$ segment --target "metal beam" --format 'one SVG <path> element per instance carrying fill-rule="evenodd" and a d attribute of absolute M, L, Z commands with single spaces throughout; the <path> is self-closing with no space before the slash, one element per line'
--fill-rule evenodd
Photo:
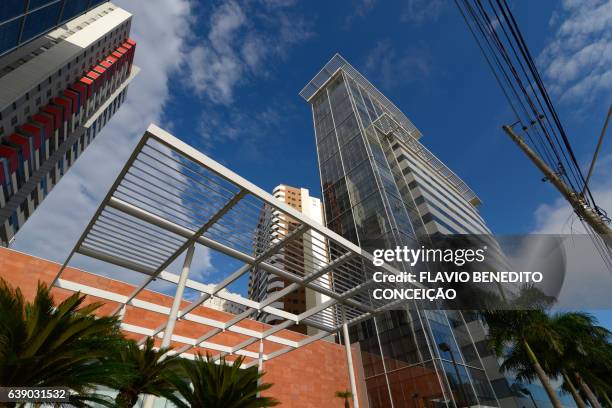
<path fill-rule="evenodd" d="M 195 249 L 194 244 L 192 244 L 186 251 L 185 259 L 173 301 L 167 321 L 165 325 L 166 328 L 164 332 L 160 348 L 164 349 L 170 346 L 179 308 L 182 301 L 186 282 L 191 266 Z M 152 408 L 157 398 L 156 396 L 151 395 L 147 395 L 143 402 L 143 408 Z M 125 308 L 125 304 L 122 309 Z"/>
<path fill-rule="evenodd" d="M 242 189 L 237 193 L 201 227 L 195 232 L 190 235 L 186 241 L 163 263 L 159 266 L 147 280 L 146 282 L 136 289 L 130 295 L 128 301 L 134 298 L 151 282 L 157 277 L 157 275 L 170 265 L 180 254 L 195 243 L 199 237 L 209 229 L 222 217 L 236 205 L 246 194 L 246 190 Z"/>
<path fill-rule="evenodd" d="M 133 205 L 122 200 L 112 197 L 109 201 L 109 206 L 161 228 L 181 236 L 190 237 L 194 234 L 192 231 Z M 266 271 L 300 285 L 314 290 L 331 298 L 339 300 L 342 298 L 331 290 L 319 287 L 310 283 L 303 284 L 301 278 L 265 262 L 261 262 L 259 266 Z M 195 241 L 205 246 L 223 253 L 241 261 L 253 264 L 256 258 L 234 249 L 204 236 L 198 236 Z M 357 309 L 367 312 L 373 312 L 373 308 L 350 299 L 346 299 L 341 302 L 349 305 Z"/>

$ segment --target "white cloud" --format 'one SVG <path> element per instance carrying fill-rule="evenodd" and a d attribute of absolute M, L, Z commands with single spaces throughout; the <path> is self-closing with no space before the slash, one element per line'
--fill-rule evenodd
<path fill-rule="evenodd" d="M 143 2 L 136 0 L 118 0 L 114 3 L 133 14 L 131 36 L 137 43 L 135 62 L 142 70 L 129 87 L 127 100 L 67 174 L 60 181 L 56 187 L 17 234 L 14 248 L 40 257 L 63 262 L 87 224 L 137 142 L 149 124 L 162 122 L 164 106 L 169 96 L 169 77 L 177 70 L 184 59 L 185 40 L 190 33 L 191 7 L 189 0 L 158 0 Z M 207 251 L 203 251 L 194 269 L 203 274 L 211 268 L 210 257 Z M 92 271 L 112 274 L 112 270 Z M 83 266 L 93 266 L 92 262 Z"/>
<path fill-rule="evenodd" d="M 564 199 L 559 198 L 552 203 L 540 205 L 535 212 L 536 226 L 532 234 L 569 234 L 565 239 L 566 265 L 565 279 L 559 302 L 562 307 L 568 309 L 612 309 L 612 303 L 609 295 L 612 290 L 612 273 L 604 264 L 602 257 L 586 234 L 585 228 Z M 598 162 L 596 169 L 597 175 L 591 189 L 597 205 L 604 210 L 612 211 L 612 165 L 612 154 L 601 158 Z"/>
<path fill-rule="evenodd" d="M 554 37 L 539 56 L 540 65 L 544 68 L 544 74 L 550 85 L 551 92 L 560 97 L 562 102 L 586 104 L 593 101 L 600 96 L 608 96 L 612 88 L 612 0 L 591 0 L 585 1 L 567 0 L 562 3 L 561 9 L 554 13 L 550 21 L 550 25 L 555 31 Z"/>
<path fill-rule="evenodd" d="M 425 79 L 430 76 L 432 69 L 432 61 L 430 53 L 424 48 L 420 48 L 413 46 L 407 47 L 398 53 L 389 40 L 378 42 L 376 46 L 371 50 L 366 59 L 365 66 L 365 72 L 373 78 L 377 79 L 383 87 L 388 89 L 401 84 L 406 84 Z"/>
<path fill-rule="evenodd" d="M 442 0 L 409 0 L 405 2 L 404 9 L 400 16 L 400 20 L 415 25 L 420 25 L 426 22 L 436 21 L 439 17 L 449 6 L 449 2 Z"/>
<path fill-rule="evenodd" d="M 356 19 L 365 17 L 373 9 L 376 4 L 377 0 L 358 0 L 353 2 L 352 12 L 348 15 L 345 21 L 345 26 L 348 27 Z"/>
<path fill-rule="evenodd" d="M 187 58 L 187 65 L 195 91 L 205 96 L 214 103 L 229 105 L 233 102 L 235 87 L 255 76 L 261 76 L 267 73 L 263 63 L 273 57 L 285 57 L 289 47 L 313 35 L 308 29 L 304 20 L 289 13 L 288 8 L 294 3 L 290 1 L 262 1 L 267 13 L 259 13 L 258 8 L 262 2 L 251 4 L 246 3 L 242 4 L 229 0 L 214 8 L 208 23 L 208 33 L 204 35 L 190 51 Z"/>

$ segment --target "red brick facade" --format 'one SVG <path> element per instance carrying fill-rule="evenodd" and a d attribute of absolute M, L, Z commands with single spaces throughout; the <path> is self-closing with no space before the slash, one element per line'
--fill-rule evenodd
<path fill-rule="evenodd" d="M 343 407 L 343 402 L 334 396 L 336 391 L 350 389 L 344 348 L 337 344 L 320 340 L 304 347 L 285 354 L 264 363 L 265 381 L 275 384 L 266 394 L 276 397 L 285 408 L 314 408 Z M 0 248 L 0 276 L 9 282 L 12 286 L 19 287 L 27 299 L 32 299 L 35 294 L 38 280 L 49 284 L 61 267 L 56 263 L 11 250 Z M 66 268 L 61 278 L 125 295 L 130 294 L 133 289 L 132 285 L 95 275 L 73 268 Z M 164 315 L 129 306 L 126 311 L 123 322 L 153 329 L 166 321 Z M 192 338 L 197 338 L 213 328 L 181 319 L 176 325 L 175 334 Z M 234 346 L 250 337 L 241 334 L 227 331 L 214 336 L 207 341 L 228 346 Z M 172 297 L 150 291 L 143 291 L 137 298 L 170 307 L 172 301 Z M 220 321 L 229 321 L 233 315 L 204 307 L 198 307 L 192 313 Z M 262 332 L 271 326 L 252 320 L 243 320 L 238 326 Z M 88 296 L 87 301 L 102 301 L 105 305 L 98 311 L 102 314 L 112 313 L 118 304 Z M 307 337 L 289 330 L 283 330 L 275 335 L 292 340 L 299 340 Z M 267 354 L 286 346 L 264 340 L 264 353 Z M 72 292 L 63 289 L 55 288 L 53 292 L 56 301 L 60 301 Z M 256 352 L 259 350 L 259 343 L 254 343 L 245 349 Z M 198 348 L 201 353 L 217 354 L 217 351 Z M 128 337 L 139 338 L 143 336 L 127 333 Z M 182 347 L 182 343 L 173 343 L 174 348 Z M 253 361 L 247 357 L 246 362 Z"/>

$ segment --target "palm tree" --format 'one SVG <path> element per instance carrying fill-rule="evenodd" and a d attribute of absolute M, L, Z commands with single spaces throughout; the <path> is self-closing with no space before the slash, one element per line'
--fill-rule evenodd
<path fill-rule="evenodd" d="M 335 394 L 336 397 L 344 399 L 344 404 L 345 408 L 350 408 L 350 406 L 349 399 L 352 398 L 352 394 L 350 391 L 346 390 L 347 391 L 337 391 Z"/>
<path fill-rule="evenodd" d="M 571 394 L 576 404 L 577 408 L 587 408 L 584 400 L 572 381 L 565 368 L 562 354 L 556 352 L 548 346 L 547 342 L 534 339 L 530 342 L 530 345 L 537 355 L 543 369 L 550 378 L 563 377 L 563 383 L 561 389 L 566 392 Z M 501 366 L 502 370 L 513 372 L 515 378 L 521 383 L 532 383 L 537 379 L 537 375 L 527 354 L 523 348 L 515 347 L 506 351 L 503 362 Z"/>
<path fill-rule="evenodd" d="M 42 282 L 38 284 L 37 293 L 32 303 L 26 302 L 20 289 L 14 289 L 5 281 L 0 278 L 0 386 L 67 387 L 76 394 L 70 398 L 73 405 L 82 406 L 88 401 L 95 401 L 104 404 L 109 404 L 105 399 L 92 391 L 96 385 L 107 385 L 108 378 L 121 378 L 123 370 L 120 366 L 101 361 L 110 354 L 112 349 L 123 341 L 118 329 L 118 320 L 114 317 L 95 317 L 94 312 L 101 306 L 100 302 L 83 305 L 85 296 L 78 293 L 73 294 L 56 306 L 49 290 Z"/>
<path fill-rule="evenodd" d="M 542 310 L 490 310 L 480 312 L 489 329 L 489 342 L 496 354 L 510 358 L 514 356 L 523 356 L 544 388 L 554 408 L 563 408 L 560 400 L 552 386 L 549 378 L 531 344 L 544 342 L 548 348 L 557 352 L 562 352 L 562 346 L 559 336 L 551 327 L 547 314 Z M 504 368 L 509 369 L 509 363 Z"/>
<path fill-rule="evenodd" d="M 141 349 L 135 341 L 126 341 L 124 346 L 120 348 L 113 359 L 119 363 L 129 368 L 130 374 L 128 379 L 119 379 L 113 387 L 119 391 L 115 400 L 117 407 L 133 407 L 136 403 L 140 394 L 149 394 L 163 397 L 174 402 L 178 399 L 174 394 L 176 390 L 175 386 L 181 379 L 177 373 L 179 367 L 177 355 L 168 355 L 170 348 L 154 349 L 154 339 L 149 336 Z"/>
<path fill-rule="evenodd" d="M 602 408 L 589 383 L 601 394 L 606 394 L 612 390 L 608 380 L 609 374 L 612 370 L 612 357 L 610 341 L 612 334 L 609 330 L 597 325 L 596 319 L 589 313 L 573 312 L 553 315 L 550 322 L 554 330 L 560 335 L 564 350 L 558 357 L 562 365 L 561 371 L 566 382 L 572 384 L 571 378 L 575 379 L 581 390 L 587 398 L 591 406 L 595 408 Z"/>
<path fill-rule="evenodd" d="M 259 381 L 264 374 L 258 372 L 256 367 L 245 369 L 240 368 L 245 357 L 238 357 L 232 364 L 228 364 L 223 356 L 216 364 L 209 356 L 203 357 L 198 354 L 194 361 L 180 360 L 187 379 L 192 383 L 177 383 L 178 392 L 185 402 L 180 401 L 175 404 L 180 408 L 195 407 L 220 408 L 255 408 L 276 406 L 280 403 L 271 397 L 259 397 L 259 393 L 270 388 L 273 384 L 259 384 Z"/>

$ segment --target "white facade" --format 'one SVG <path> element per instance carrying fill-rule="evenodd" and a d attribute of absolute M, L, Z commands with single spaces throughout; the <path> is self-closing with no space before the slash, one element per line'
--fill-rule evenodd
<path fill-rule="evenodd" d="M 224 295 L 236 296 L 240 296 L 230 292 L 223 288 L 219 293 L 219 295 L 211 297 L 202 303 L 203 306 L 213 309 L 236 315 L 240 314 L 246 310 L 245 306 L 235 302 L 225 299 L 219 296 L 227 297 Z M 214 291 L 216 285 L 212 284 L 204 285 L 208 287 L 210 291 Z"/>
<path fill-rule="evenodd" d="M 129 37 L 132 15 L 111 3 L 104 3 L 41 37 L 18 48 L 0 58 L 0 244 L 7 245 L 13 240 L 15 234 L 69 169 L 125 100 L 128 85 L 139 70 L 132 66 L 135 44 Z"/>
<path fill-rule="evenodd" d="M 322 203 L 320 199 L 309 195 L 309 189 L 292 187 L 282 184 L 273 188 L 273 196 L 280 201 L 293 207 L 317 223 L 324 225 Z M 270 212 L 264 208 L 261 219 L 260 234 L 260 246 L 265 250 L 281 242 L 285 236 L 293 230 L 294 221 L 284 214 L 277 211 Z M 301 248 L 296 250 L 301 252 L 305 270 L 317 269 L 326 264 L 328 256 L 326 247 L 321 247 L 320 242 L 325 242 L 324 237 L 316 231 L 310 230 L 301 235 Z M 302 292 L 288 294 L 270 305 L 273 307 L 293 313 L 299 313 L 330 299 L 325 296 L 308 289 L 300 289 Z M 266 298 L 272 293 L 283 289 L 286 284 L 283 280 L 259 269 L 251 270 L 249 293 L 250 298 L 257 300 Z M 317 279 L 319 283 L 326 287 L 331 287 L 329 277 L 326 273 Z M 263 320 L 268 323 L 274 323 L 276 316 L 264 316 Z M 280 263 L 285 262 L 283 256 L 279 254 L 273 262 Z M 308 328 L 308 334 L 314 333 L 313 328 Z"/>

